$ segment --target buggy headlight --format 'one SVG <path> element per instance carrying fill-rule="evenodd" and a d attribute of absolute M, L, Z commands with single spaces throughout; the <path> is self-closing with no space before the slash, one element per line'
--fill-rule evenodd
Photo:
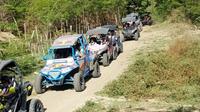
<path fill-rule="evenodd" d="M 54 78 L 58 77 L 60 74 L 60 72 L 51 72 L 48 74 Z"/>
<path fill-rule="evenodd" d="M 10 86 L 9 91 L 11 94 L 15 93 L 15 87 L 11 87 Z"/>

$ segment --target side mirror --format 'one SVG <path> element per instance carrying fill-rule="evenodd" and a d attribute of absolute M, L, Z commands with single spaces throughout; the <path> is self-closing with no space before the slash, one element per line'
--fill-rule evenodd
<path fill-rule="evenodd" d="M 45 61 L 49 58 L 46 57 L 48 56 L 46 55 L 42 57 L 42 60 Z"/>
<path fill-rule="evenodd" d="M 77 59 L 80 59 L 82 57 L 79 55 L 75 55 L 76 60 Z"/>
<path fill-rule="evenodd" d="M 79 56 L 78 55 L 75 51 L 74 58 L 75 59 L 77 60 Z"/>

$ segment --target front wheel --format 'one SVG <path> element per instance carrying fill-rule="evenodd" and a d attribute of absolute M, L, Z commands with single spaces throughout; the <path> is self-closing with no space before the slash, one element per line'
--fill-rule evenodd
<path fill-rule="evenodd" d="M 121 54 L 122 52 L 123 54 L 123 43 L 121 41 L 119 49 Z"/>
<path fill-rule="evenodd" d="M 114 47 L 113 52 L 113 60 L 116 60 L 118 55 L 117 49 L 118 48 Z"/>
<path fill-rule="evenodd" d="M 94 63 L 94 68 L 92 72 L 92 74 L 93 78 L 97 78 L 101 76 L 99 64 L 97 61 Z"/>
<path fill-rule="evenodd" d="M 120 34 L 120 41 L 123 42 L 125 41 L 125 38 L 123 33 L 121 31 Z"/>
<path fill-rule="evenodd" d="M 140 34 L 138 30 L 137 31 L 135 34 L 134 40 L 135 39 L 137 41 L 138 41 Z"/>
<path fill-rule="evenodd" d="M 45 111 L 44 107 L 42 103 L 39 99 L 32 99 L 27 102 L 28 109 L 27 107 L 28 112 L 44 112 Z"/>
<path fill-rule="evenodd" d="M 45 86 L 43 85 L 42 84 L 42 83 L 44 79 L 41 75 L 37 75 L 35 81 L 35 90 L 37 94 L 41 94 L 45 92 L 46 90 Z"/>
<path fill-rule="evenodd" d="M 83 71 L 80 71 L 74 75 L 74 83 L 73 81 L 74 85 L 74 88 L 76 92 L 80 92 L 84 90 L 85 88 L 85 81 Z"/>
<path fill-rule="evenodd" d="M 140 33 L 143 29 L 143 25 L 142 22 L 140 22 L 139 27 Z"/>

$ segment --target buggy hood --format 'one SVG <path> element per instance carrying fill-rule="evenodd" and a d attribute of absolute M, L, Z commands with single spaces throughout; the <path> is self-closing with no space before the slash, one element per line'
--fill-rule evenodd
<path fill-rule="evenodd" d="M 48 72 L 60 72 L 62 74 L 67 73 L 78 67 L 78 66 L 74 60 L 73 57 L 68 57 L 70 58 L 59 59 L 47 60 L 45 67 L 41 70 L 41 73 L 46 75 L 50 73 Z"/>
<path fill-rule="evenodd" d="M 101 45 L 94 43 L 96 44 L 89 44 L 88 49 L 89 47 L 90 53 L 91 51 L 94 55 L 94 53 L 100 54 L 106 50 L 108 49 L 108 45 L 106 44 Z"/>

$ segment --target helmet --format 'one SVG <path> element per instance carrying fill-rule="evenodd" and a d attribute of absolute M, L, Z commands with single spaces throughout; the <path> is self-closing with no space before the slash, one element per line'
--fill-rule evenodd
<path fill-rule="evenodd" d="M 96 37 L 91 37 L 90 40 L 91 43 L 96 43 L 97 41 Z"/>

